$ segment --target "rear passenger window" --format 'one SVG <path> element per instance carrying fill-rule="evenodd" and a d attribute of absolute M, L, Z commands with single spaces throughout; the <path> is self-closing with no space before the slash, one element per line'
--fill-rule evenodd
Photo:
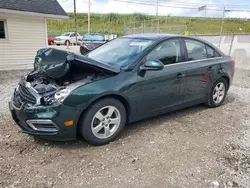
<path fill-rule="evenodd" d="M 186 44 L 188 56 L 188 61 L 204 59 L 208 58 L 207 57 L 206 52 L 206 48 L 205 44 L 197 41 L 188 39 L 184 39 Z"/>
<path fill-rule="evenodd" d="M 207 58 L 211 58 L 220 57 L 219 53 L 215 51 L 215 50 L 210 47 L 206 45 L 207 54 Z"/>
<path fill-rule="evenodd" d="M 199 60 L 211 58 L 220 57 L 219 53 L 214 50 L 214 49 L 209 46 L 204 44 L 204 43 L 194 40 L 186 39 L 184 39 L 186 44 L 187 49 L 188 61 Z"/>

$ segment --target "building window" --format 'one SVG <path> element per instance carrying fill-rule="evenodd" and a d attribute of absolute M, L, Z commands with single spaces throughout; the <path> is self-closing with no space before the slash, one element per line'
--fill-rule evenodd
<path fill-rule="evenodd" d="M 7 38 L 6 29 L 6 22 L 2 20 L 0 20 L 0 39 L 6 39 Z"/>

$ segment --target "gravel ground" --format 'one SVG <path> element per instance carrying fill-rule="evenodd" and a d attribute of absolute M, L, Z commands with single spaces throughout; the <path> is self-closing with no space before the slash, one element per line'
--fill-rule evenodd
<path fill-rule="evenodd" d="M 196 188 L 212 187 L 216 188 L 221 187 L 226 188 L 237 187 L 250 188 L 250 103 L 250 71 L 237 70 L 235 76 L 234 83 L 229 92 L 224 105 L 218 108 L 210 109 L 202 105 L 196 106 L 173 113 L 153 118 L 128 125 L 117 140 L 107 145 L 99 147 L 93 147 L 80 140 L 69 142 L 57 142 L 47 141 L 23 134 L 11 119 L 8 109 L 7 102 L 10 98 L 13 90 L 24 71 L 6 72 L 0 72 L 0 175 L 0 187 L 40 187 L 44 188 L 55 187 L 82 187 L 86 188 L 101 187 L 108 188 L 119 187 L 136 187 L 140 188 L 151 187 L 177 188 L 181 187 Z"/>

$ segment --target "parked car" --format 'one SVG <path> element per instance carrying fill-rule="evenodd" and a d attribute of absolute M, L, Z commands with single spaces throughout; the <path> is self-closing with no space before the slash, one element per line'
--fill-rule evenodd
<path fill-rule="evenodd" d="M 13 118 L 20 127 L 24 133 L 56 140 L 66 140 L 75 139 L 78 134 L 89 143 L 95 145 L 106 144 L 115 139 L 127 123 L 133 122 L 175 110 L 202 103 L 206 104 L 210 107 L 218 107 L 223 103 L 233 78 L 235 63 L 230 56 L 226 56 L 217 48 L 211 44 L 199 39 L 185 36 L 161 34 L 141 34 L 121 37 L 113 40 L 89 52 L 86 56 L 78 55 L 68 52 L 50 48 L 39 50 L 35 59 L 34 70 L 20 80 L 9 106 Z"/>
<path fill-rule="evenodd" d="M 76 44 L 76 36 L 75 32 L 68 32 L 61 35 L 62 36 L 55 37 L 55 44 L 58 45 L 67 45 L 67 43 L 71 44 L 69 45 Z M 78 33 L 77 34 L 77 41 L 80 40 L 82 40 L 82 36 Z"/>
<path fill-rule="evenodd" d="M 92 34 L 85 34 L 83 37 L 80 47 L 80 52 L 81 54 L 85 54 L 90 51 L 98 47 L 106 42 L 105 37 L 103 34 L 94 33 Z"/>
<path fill-rule="evenodd" d="M 53 45 L 54 43 L 54 37 L 53 36 L 49 36 L 48 39 L 48 45 Z"/>

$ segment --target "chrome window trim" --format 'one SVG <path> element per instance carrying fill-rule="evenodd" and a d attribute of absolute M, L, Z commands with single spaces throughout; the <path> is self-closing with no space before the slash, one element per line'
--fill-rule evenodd
<path fill-rule="evenodd" d="M 192 63 L 204 61 L 211 60 L 221 59 L 224 57 L 217 57 L 213 58 L 201 59 L 198 60 L 186 61 L 178 63 L 171 64 L 167 65 L 164 65 L 164 67 L 170 66 L 183 64 Z"/>

